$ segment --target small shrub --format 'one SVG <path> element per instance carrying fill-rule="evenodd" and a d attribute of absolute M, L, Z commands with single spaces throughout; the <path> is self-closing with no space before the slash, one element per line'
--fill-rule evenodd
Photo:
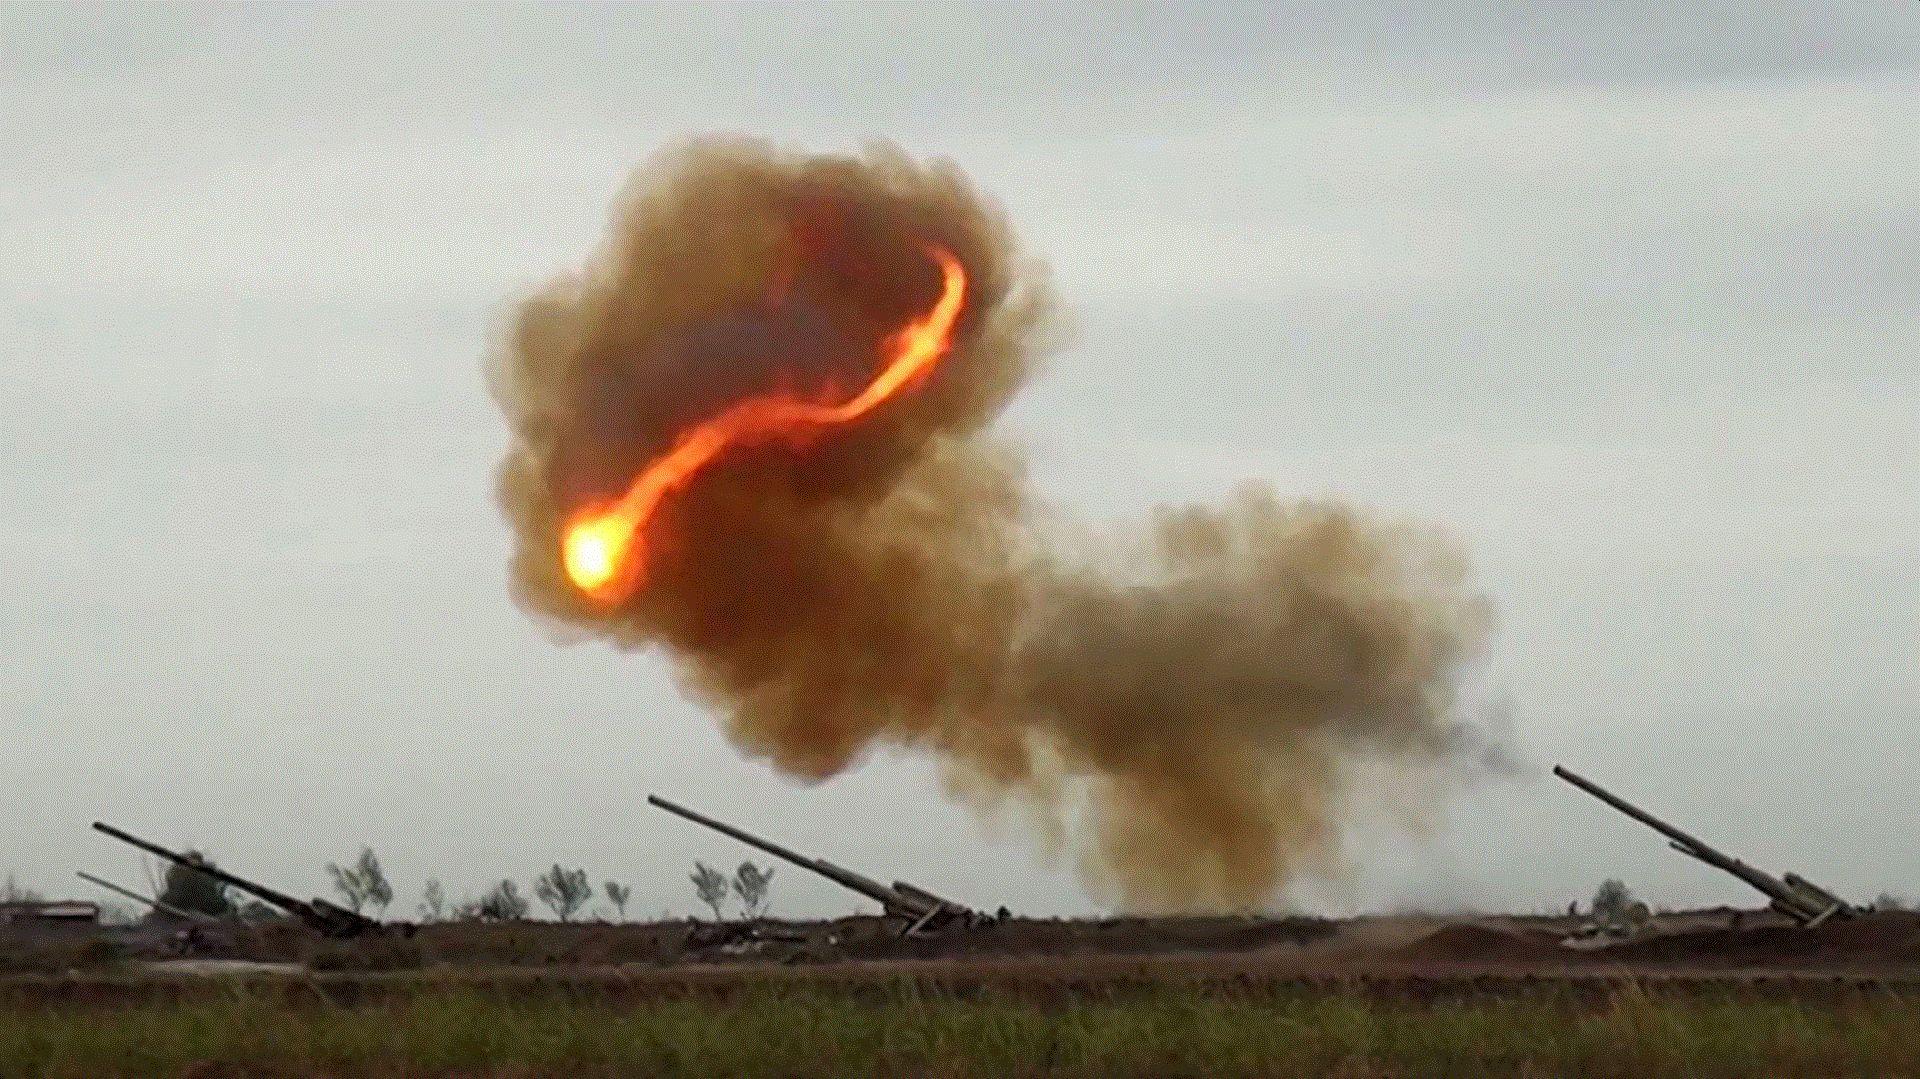
<path fill-rule="evenodd" d="M 1626 884 L 1618 879 L 1608 879 L 1599 886 L 1592 901 L 1592 910 L 1595 921 L 1603 924 L 1623 926 L 1631 924 L 1630 914 L 1635 902 L 1633 894 Z"/>
<path fill-rule="evenodd" d="M 567 869 L 556 863 L 535 881 L 534 890 L 537 897 L 552 910 L 561 922 L 569 922 L 576 911 L 592 898 L 593 892 L 584 869 Z"/>
<path fill-rule="evenodd" d="M 464 906 L 456 915 L 465 919 L 492 922 L 524 921 L 531 909 L 530 903 L 519 890 L 517 884 L 512 879 L 503 879 L 477 901 Z"/>
<path fill-rule="evenodd" d="M 726 874 L 697 860 L 694 869 L 689 878 L 694 886 L 698 899 L 712 910 L 716 921 L 723 920 L 723 909 L 730 893 L 730 881 Z"/>
<path fill-rule="evenodd" d="M 606 880 L 604 884 L 605 894 L 614 908 L 617 921 L 624 922 L 626 918 L 626 909 L 631 897 L 632 892 L 630 887 L 612 880 Z"/>
<path fill-rule="evenodd" d="M 377 857 L 370 847 L 364 847 L 353 866 L 343 867 L 337 863 L 328 863 L 326 869 L 335 887 L 353 912 L 361 913 L 370 906 L 383 913 L 393 898 L 393 890 Z"/>
<path fill-rule="evenodd" d="M 743 861 L 738 868 L 732 883 L 733 892 L 739 899 L 747 917 L 756 920 L 765 912 L 769 899 L 770 885 L 775 872 L 772 867 L 762 868 L 749 861 Z"/>
<path fill-rule="evenodd" d="M 215 878 L 187 864 L 169 862 L 163 875 L 159 898 L 162 904 L 188 911 L 224 918 L 236 911 L 236 905 L 228 887 Z M 200 851 L 190 849 L 184 854 L 189 862 L 215 868 L 215 863 Z"/>

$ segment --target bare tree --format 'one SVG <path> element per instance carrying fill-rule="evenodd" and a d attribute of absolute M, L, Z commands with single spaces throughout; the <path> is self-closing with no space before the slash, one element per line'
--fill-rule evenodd
<path fill-rule="evenodd" d="M 743 861 L 737 869 L 732 882 L 733 892 L 739 899 L 747 917 L 756 920 L 764 913 L 769 899 L 770 884 L 775 871 L 772 867 L 762 868 L 749 861 Z"/>
<path fill-rule="evenodd" d="M 360 869 L 369 886 L 368 899 L 382 917 L 394 899 L 394 891 L 383 870 L 370 848 L 365 848 L 362 854 Z"/>
<path fill-rule="evenodd" d="M 552 910 L 561 922 L 568 922 L 576 911 L 591 899 L 593 893 L 585 869 L 565 869 L 557 863 L 535 880 L 534 889 L 536 896 Z"/>
<path fill-rule="evenodd" d="M 44 901 L 44 896 L 39 892 L 20 883 L 14 873 L 9 872 L 3 881 L 0 881 L 0 903 L 35 903 Z"/>
<path fill-rule="evenodd" d="M 512 879 L 503 879 L 478 900 L 463 906 L 458 916 L 464 919 L 499 922 L 525 920 L 532 906 L 519 889 Z"/>
<path fill-rule="evenodd" d="M 615 881 L 608 880 L 604 882 L 604 890 L 608 900 L 615 908 L 617 919 L 622 922 L 626 920 L 625 911 L 632 894 L 631 888 Z"/>
<path fill-rule="evenodd" d="M 723 920 L 723 907 L 729 895 L 730 883 L 726 874 L 696 860 L 694 871 L 689 875 L 699 900 L 712 909 L 716 921 Z"/>
<path fill-rule="evenodd" d="M 443 884 L 436 878 L 429 878 L 423 889 L 423 897 L 418 909 L 422 922 L 431 923 L 444 921 L 448 914 L 448 906 Z"/>
<path fill-rule="evenodd" d="M 393 898 L 393 891 L 376 856 L 370 847 L 364 847 L 353 866 L 345 868 L 336 863 L 329 863 L 326 868 L 336 889 L 355 913 L 361 913 L 367 906 L 373 906 L 383 913 Z"/>

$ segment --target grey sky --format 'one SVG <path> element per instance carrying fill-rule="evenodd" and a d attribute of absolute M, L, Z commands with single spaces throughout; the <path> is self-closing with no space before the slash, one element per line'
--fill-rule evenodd
<path fill-rule="evenodd" d="M 1920 6 L 1886 3 L 1536 6 L 1473 15 L 1482 5 L 1093 9 L 1054 7 L 0 8 L 0 792 L 0 868 L 63 892 L 75 867 L 137 878 L 129 854 L 84 831 L 93 817 L 214 852 L 277 883 L 318 890 L 322 863 L 374 843 L 409 905 L 429 874 L 459 893 L 560 860 L 632 882 L 639 911 L 692 910 L 685 865 L 743 852 L 642 807 L 652 788 L 828 855 L 983 903 L 1086 911 L 1072 868 L 945 802 L 925 761 L 884 757 L 829 785 L 804 790 L 735 755 L 654 658 L 558 644 L 508 602 L 490 475 L 504 438 L 479 368 L 514 296 L 583 257 L 629 168 L 684 134 L 737 129 L 831 150 L 879 136 L 962 164 L 1052 268 L 1074 335 L 1006 419 L 1049 496 L 1100 521 L 1136 518 L 1158 501 L 1214 500 L 1247 478 L 1300 494 L 1337 494 L 1450 527 L 1469 547 L 1502 620 L 1488 681 L 1533 762 L 1564 760 L 1750 857 L 1857 893 L 1920 888 L 1920 361 Z M 1368 830 L 1355 838 L 1356 878 L 1294 897 L 1321 910 L 1433 902 L 1555 905 L 1618 873 L 1659 903 L 1746 897 L 1571 791 L 1532 780 L 1466 793 L 1419 843 Z M 790 873 L 775 886 L 782 910 L 835 912 L 843 897 Z"/>

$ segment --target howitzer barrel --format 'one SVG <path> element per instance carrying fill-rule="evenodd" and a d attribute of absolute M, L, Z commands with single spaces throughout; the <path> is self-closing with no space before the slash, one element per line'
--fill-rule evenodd
<path fill-rule="evenodd" d="M 718 832 L 790 863 L 812 871 L 879 903 L 890 913 L 903 913 L 913 916 L 924 916 L 934 907 L 926 901 L 907 895 L 880 882 L 820 858 L 810 857 L 651 793 L 647 799 L 651 805 Z"/>
<path fill-rule="evenodd" d="M 1653 815 L 1593 782 L 1557 764 L 1553 770 L 1554 775 L 1579 788 L 1626 815 L 1658 831 L 1680 845 L 1704 852 L 1719 853 L 1703 841 Z"/>
<path fill-rule="evenodd" d="M 1730 857 L 1710 848 L 1690 847 L 1678 842 L 1673 842 L 1669 845 L 1677 851 L 1738 878 L 1769 898 L 1774 909 L 1802 923 L 1819 916 L 1828 908 L 1824 905 L 1816 905 L 1805 896 L 1771 875 L 1736 858 Z"/>
<path fill-rule="evenodd" d="M 898 893 L 912 899 L 918 899 L 929 905 L 935 905 L 957 914 L 966 912 L 969 908 L 962 904 L 905 881 L 893 881 L 892 888 Z"/>
<path fill-rule="evenodd" d="M 336 937 L 350 937 L 382 929 L 380 922 L 323 900 L 305 901 L 226 871 L 200 860 L 165 848 L 97 820 L 92 826 L 95 830 L 169 862 L 191 869 L 292 915 L 325 935 Z"/>
<path fill-rule="evenodd" d="M 101 888 L 132 900 L 160 913 L 182 920 L 200 922 L 213 922 L 217 920 L 211 916 L 200 912 L 189 911 L 143 895 L 139 893 L 80 870 L 76 875 L 81 879 Z"/>
<path fill-rule="evenodd" d="M 284 893 L 237 876 L 201 860 L 187 856 L 142 839 L 108 824 L 96 821 L 92 826 L 96 830 L 164 860 L 196 871 L 281 909 L 295 913 L 312 912 L 311 905 Z"/>
<path fill-rule="evenodd" d="M 1822 915 L 1827 908 L 1815 906 L 1808 897 L 1772 875 L 1727 854 L 1614 794 L 1597 784 L 1557 764 L 1553 770 L 1554 774 L 1628 816 L 1652 828 L 1668 838 L 1673 849 L 1737 878 L 1768 897 L 1774 908 L 1804 924 Z"/>

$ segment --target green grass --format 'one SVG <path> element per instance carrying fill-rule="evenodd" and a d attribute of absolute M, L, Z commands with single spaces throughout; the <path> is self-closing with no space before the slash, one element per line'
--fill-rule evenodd
<path fill-rule="evenodd" d="M 0 1076 L 582 1076 L 717 1075 L 969 1076 L 1456 1075 L 1724 1076 L 1731 1075 L 1920 1075 L 1920 999 L 1877 990 L 1823 1003 L 1704 994 L 1653 997 L 1630 987 L 1605 1000 L 1563 998 L 1391 999 L 1344 990 L 1267 992 L 1169 986 L 1049 1004 L 997 993 L 957 996 L 905 981 L 876 995 L 801 986 L 748 991 L 728 998 L 626 1001 L 554 987 L 508 995 L 432 985 L 350 1005 L 333 1004 L 312 985 L 235 984 L 171 999 L 0 1005 Z"/>

